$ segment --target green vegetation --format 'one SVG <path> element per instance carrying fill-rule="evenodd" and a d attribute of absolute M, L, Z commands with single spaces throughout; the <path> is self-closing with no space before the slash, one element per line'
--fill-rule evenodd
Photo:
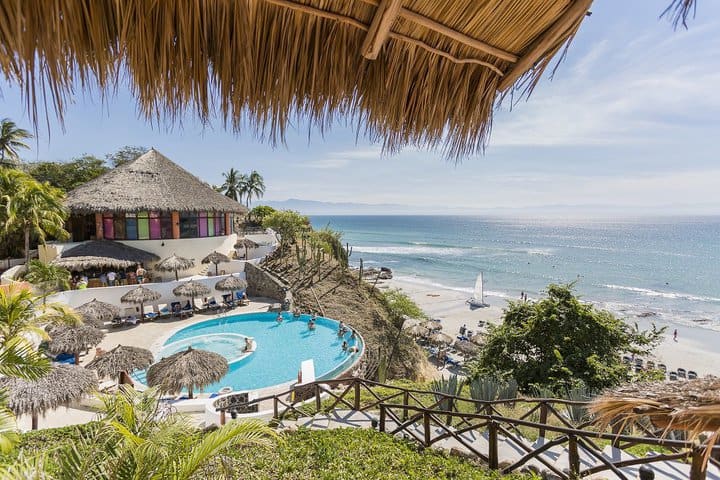
<path fill-rule="evenodd" d="M 0 172 L 0 222 L 3 226 L 2 233 L 7 236 L 20 232 L 24 240 L 24 253 L 26 264 L 29 263 L 31 239 L 37 239 L 39 243 L 44 244 L 48 235 L 60 239 L 65 239 L 70 235 L 64 229 L 64 224 L 67 212 L 63 205 L 64 193 L 58 189 L 46 183 L 41 183 L 24 173 L 17 170 L 2 168 Z"/>
<path fill-rule="evenodd" d="M 346 429 L 327 431 L 309 431 L 304 429 L 284 436 L 274 448 L 236 447 L 222 450 L 203 464 L 194 478 L 203 476 L 207 478 L 286 479 L 291 480 L 352 478 L 357 479 L 476 479 L 523 478 L 519 476 L 501 476 L 463 459 L 431 450 L 420 451 L 415 444 L 395 439 L 390 436 L 370 430 Z M 23 434 L 19 449 L 12 455 L 2 457 L 2 462 L 7 465 L 19 463 L 45 451 L 52 445 L 56 452 L 45 456 L 44 471 L 54 474 L 53 478 L 98 478 L 90 468 L 81 473 L 86 476 L 64 476 L 79 471 L 69 468 L 78 454 L 61 463 L 60 455 L 72 450 L 71 445 L 79 445 L 80 452 L 103 431 L 103 423 L 97 422 L 85 425 Z M 171 474 L 161 476 L 162 467 L 157 466 L 152 474 L 144 478 L 182 478 Z M 142 473 L 133 469 L 116 470 L 116 478 L 131 478 L 129 474 Z M 166 461 L 176 460 L 179 464 L 183 459 L 179 451 L 172 453 Z M 189 435 L 194 443 L 208 435 L 196 432 Z M 86 467 L 99 467 L 87 458 Z M 152 440 L 153 446 L 160 440 Z M 145 449 L 151 446 L 143 443 Z"/>
<path fill-rule="evenodd" d="M 38 260 L 31 260 L 28 267 L 28 270 L 25 276 L 25 280 L 33 284 L 43 292 L 43 301 L 45 301 L 46 296 L 51 293 L 69 289 L 71 276 L 70 272 L 64 268 L 49 263 L 45 263 Z"/>
<path fill-rule="evenodd" d="M 247 222 L 253 225 L 257 225 L 262 226 L 264 219 L 277 211 L 272 207 L 264 205 L 259 205 L 250 210 L 247 216 Z"/>
<path fill-rule="evenodd" d="M 640 331 L 627 325 L 607 311 L 597 310 L 591 305 L 580 301 L 573 293 L 573 284 L 567 285 L 549 285 L 547 298 L 536 302 L 510 302 L 505 312 L 503 324 L 490 328 L 486 343 L 481 350 L 471 368 L 472 377 L 487 375 L 517 379 L 521 391 L 527 391 L 537 388 L 545 388 L 560 393 L 584 383 L 592 392 L 630 380 L 630 373 L 621 360 L 622 353 L 647 354 L 658 342 L 663 330 Z"/>
<path fill-rule="evenodd" d="M 46 182 L 55 187 L 67 192 L 96 178 L 110 170 L 103 160 L 92 155 L 84 155 L 80 157 L 74 158 L 67 162 L 43 162 L 31 163 L 27 165 L 27 171 L 32 177 L 41 182 Z"/>
<path fill-rule="evenodd" d="M 260 199 L 263 195 L 265 191 L 265 186 L 263 177 L 255 170 L 248 174 L 242 174 L 232 167 L 228 172 L 223 173 L 224 181 L 223 185 L 219 187 L 219 191 L 227 196 L 238 202 L 243 202 L 243 197 L 248 208 L 253 197 Z"/>
<path fill-rule="evenodd" d="M 141 146 L 125 146 L 113 153 L 105 155 L 107 162 L 115 168 L 135 160 L 140 156 L 149 150 L 147 147 Z"/>
<path fill-rule="evenodd" d="M 387 356 L 381 355 L 379 361 L 378 380 L 383 383 L 387 378 L 387 369 L 392 363 L 398 350 L 405 350 L 414 344 L 414 340 L 404 331 L 404 324 L 408 318 L 413 318 L 420 319 L 426 316 L 413 300 L 399 289 L 392 289 L 380 294 L 381 301 L 387 311 L 390 322 L 391 328 L 386 330 L 386 344 L 389 344 L 390 348 Z"/>
<path fill-rule="evenodd" d="M 19 161 L 19 156 L 18 149 L 27 149 L 30 147 L 23 141 L 33 137 L 28 131 L 18 127 L 10 118 L 5 118 L 0 121 L 0 167 L 14 167 Z"/>
<path fill-rule="evenodd" d="M 291 210 L 276 211 L 264 217 L 262 224 L 264 228 L 270 228 L 280 235 L 280 252 L 286 251 L 287 247 L 295 242 L 298 235 L 302 232 L 310 229 L 310 222 L 308 217 Z"/>

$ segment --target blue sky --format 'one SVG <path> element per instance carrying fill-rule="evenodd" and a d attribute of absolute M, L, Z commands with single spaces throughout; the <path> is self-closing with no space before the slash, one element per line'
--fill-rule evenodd
<path fill-rule="evenodd" d="M 103 104 L 97 96 L 79 94 L 65 114 L 65 130 L 51 117 L 49 133 L 42 122 L 39 138 L 26 160 L 64 160 L 86 153 L 102 156 L 126 144 L 152 146 L 210 183 L 222 183 L 221 173 L 233 167 L 242 171 L 258 170 L 266 179 L 266 200 L 294 198 L 338 202 L 407 204 L 424 213 L 428 206 L 446 205 L 470 213 L 478 209 L 523 208 L 551 205 L 562 207 L 588 205 L 627 208 L 628 212 L 652 210 L 670 213 L 720 213 L 720 170 L 717 137 L 720 130 L 720 2 L 701 2 L 689 29 L 674 31 L 666 19 L 657 19 L 669 0 L 634 2 L 606 0 L 596 2 L 553 80 L 544 78 L 528 101 L 502 105 L 496 113 L 489 148 L 484 156 L 466 158 L 458 165 L 444 161 L 439 153 L 410 149 L 393 156 L 381 156 L 380 147 L 356 138 L 354 131 L 339 125 L 325 135 L 312 134 L 308 140 L 307 126 L 300 125 L 288 135 L 287 144 L 273 149 L 247 134 L 226 133 L 220 124 L 204 128 L 191 119 L 171 128 L 153 126 L 138 116 L 133 98 L 124 90 Z M 0 114 L 26 126 L 30 124 L 18 89 L 3 83 Z"/>

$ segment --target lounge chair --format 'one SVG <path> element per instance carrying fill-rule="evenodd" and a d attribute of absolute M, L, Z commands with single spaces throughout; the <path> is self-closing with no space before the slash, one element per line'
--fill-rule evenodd
<path fill-rule="evenodd" d="M 678 380 L 678 376 L 677 372 L 673 371 L 668 372 L 668 376 L 669 380 L 674 381 Z"/>
<path fill-rule="evenodd" d="M 245 296 L 245 290 L 236 292 L 236 304 L 239 306 L 245 306 L 249 305 L 249 301 Z"/>
<path fill-rule="evenodd" d="M 687 371 L 683 368 L 678 368 L 677 371 L 677 376 L 680 378 L 687 378 Z"/>
<path fill-rule="evenodd" d="M 143 319 L 146 320 L 151 321 L 155 319 L 160 315 L 154 311 L 154 307 L 150 305 L 144 313 Z"/>
<path fill-rule="evenodd" d="M 655 368 L 655 364 L 653 361 L 650 361 L 646 362 L 646 369 L 649 370 L 654 370 Z"/>
<path fill-rule="evenodd" d="M 690 380 L 699 378 L 697 372 L 690 370 L 687 373 L 687 378 Z"/>
<path fill-rule="evenodd" d="M 181 318 L 184 316 L 192 316 L 194 315 L 194 311 L 193 307 L 190 303 L 189 300 L 180 310 L 180 314 Z"/>
<path fill-rule="evenodd" d="M 74 354 L 68 353 L 61 353 L 57 355 L 56 355 L 53 361 L 57 363 L 68 364 L 74 364 L 75 360 L 75 358 Z"/>
<path fill-rule="evenodd" d="M 181 315 L 181 311 L 182 307 L 180 302 L 172 302 L 170 306 L 172 316 L 176 316 L 180 317 Z"/>
<path fill-rule="evenodd" d="M 222 296 L 223 301 L 222 304 L 225 308 L 230 309 L 234 308 L 236 306 L 232 294 L 227 294 Z"/>
<path fill-rule="evenodd" d="M 630 356 L 623 356 L 622 359 L 623 362 L 627 364 L 629 364 L 633 361 L 632 360 Z"/>
<path fill-rule="evenodd" d="M 657 365 L 658 369 L 666 373 L 667 371 L 667 366 L 664 364 L 661 363 Z"/>
<path fill-rule="evenodd" d="M 208 302 L 207 304 L 207 308 L 211 310 L 219 310 L 223 307 L 216 301 L 215 297 L 211 297 Z"/>
<path fill-rule="evenodd" d="M 158 308 L 157 310 L 159 317 L 169 317 L 171 314 L 171 312 L 167 305 L 168 304 L 158 304 Z"/>

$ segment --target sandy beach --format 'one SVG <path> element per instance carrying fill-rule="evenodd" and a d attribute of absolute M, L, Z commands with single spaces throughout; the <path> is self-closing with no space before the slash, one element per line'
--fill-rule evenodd
<path fill-rule="evenodd" d="M 381 288 L 399 288 L 407 294 L 432 318 L 440 319 L 443 325 L 443 331 L 454 336 L 458 333 L 461 326 L 466 325 L 469 330 L 478 331 L 478 322 L 499 323 L 502 317 L 504 300 L 499 298 L 489 298 L 490 307 L 471 309 L 466 302 L 469 295 L 460 291 L 439 288 L 431 285 L 403 280 L 392 279 L 384 282 Z M 720 332 L 702 328 L 693 328 L 657 322 L 657 327 L 668 326 L 663 341 L 656 349 L 651 358 L 657 363 L 665 363 L 670 371 L 679 368 L 696 371 L 701 377 L 710 374 L 720 376 Z M 653 320 L 646 318 L 631 318 L 626 321 L 631 324 L 637 323 L 640 329 L 649 329 Z M 673 341 L 673 330 L 678 328 L 678 341 Z"/>

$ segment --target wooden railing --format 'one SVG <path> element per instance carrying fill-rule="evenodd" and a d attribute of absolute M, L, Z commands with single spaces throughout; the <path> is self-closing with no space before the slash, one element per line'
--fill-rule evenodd
<path fill-rule="evenodd" d="M 521 398 L 487 401 L 385 384 L 359 378 L 347 378 L 315 382 L 305 385 L 299 390 L 292 389 L 246 402 L 228 402 L 226 407 L 220 408 L 222 422 L 233 408 L 245 408 L 272 401 L 274 419 L 281 420 L 289 415 L 311 416 L 318 412 L 344 409 L 379 412 L 377 423 L 378 430 L 393 435 L 402 434 L 426 448 L 447 439 L 452 439 L 491 468 L 507 473 L 540 464 L 542 468 L 562 478 L 584 477 L 608 470 L 623 480 L 628 477 L 620 469 L 624 467 L 674 460 L 690 462 L 692 480 L 704 480 L 706 471 L 705 446 L 687 441 L 662 437 L 662 430 L 654 430 L 650 425 L 641 428 L 641 436 L 625 434 L 617 423 L 609 431 L 599 431 L 590 419 L 575 423 L 561 410 L 586 407 L 588 402 L 543 398 Z M 638 445 L 659 446 L 663 450 L 655 455 L 615 460 L 603 455 L 599 441 L 623 449 Z M 510 462 L 500 458 L 499 447 L 500 435 L 524 452 L 519 459 Z M 567 447 L 568 461 L 566 468 L 560 469 L 546 454 L 552 447 Z M 484 451 L 467 438 L 472 431 L 485 433 L 488 447 Z M 523 405 L 523 413 L 513 418 L 500 410 L 514 408 L 518 403 Z M 580 451 L 596 460 L 592 466 L 582 467 Z M 526 436 L 546 439 L 542 444 L 534 446 L 528 443 Z M 710 463 L 720 466 L 712 457 Z"/>

